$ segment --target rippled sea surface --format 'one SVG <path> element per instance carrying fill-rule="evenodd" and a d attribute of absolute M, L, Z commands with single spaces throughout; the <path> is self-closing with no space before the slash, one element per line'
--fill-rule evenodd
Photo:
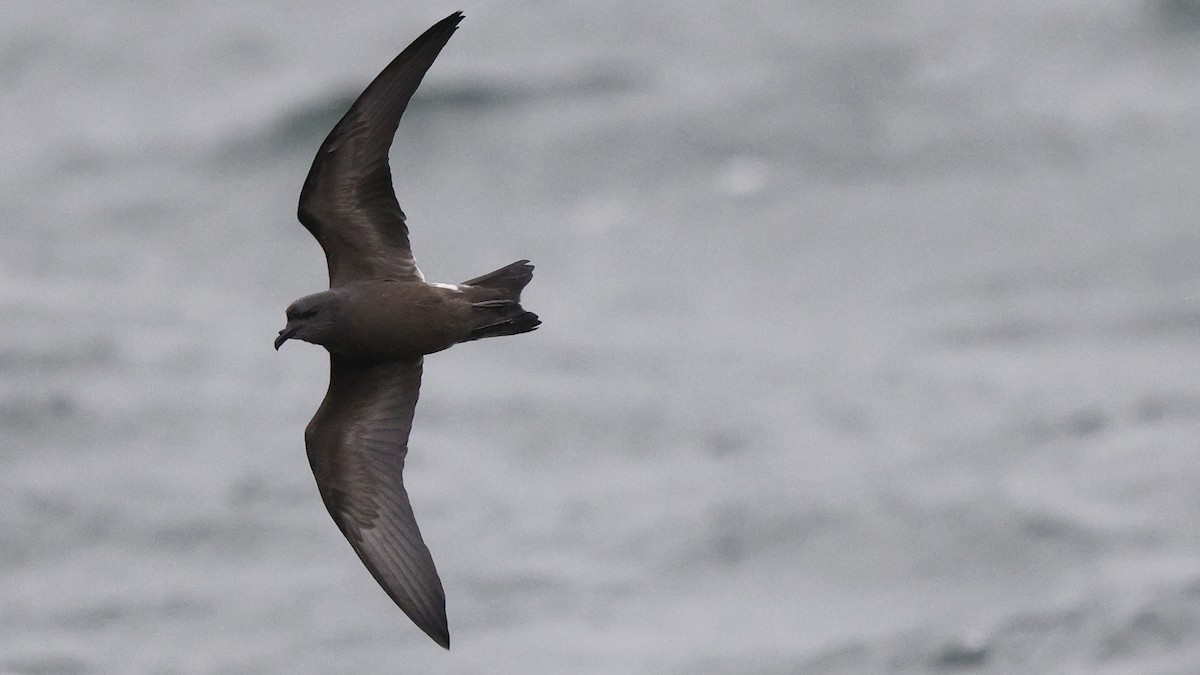
<path fill-rule="evenodd" d="M 1200 4 L 1181 0 L 966 3 L 939 1 L 466 2 L 446 7 L 390 2 L 14 2 L 5 6 L 0 32 L 0 423 L 0 674 L 180 673 L 1197 673 L 1200 660 Z M 391 159 L 421 267 L 432 280 L 458 282 L 527 256 L 539 267 L 524 300 L 546 323 L 534 334 L 461 346 L 428 359 L 407 474 L 415 509 L 447 589 L 453 651 L 437 648 L 379 590 L 323 510 L 304 456 L 302 430 L 325 392 L 326 357 L 311 345 L 270 346 L 289 302 L 326 284 L 322 252 L 295 220 L 295 201 L 316 146 L 365 83 L 421 30 L 460 7 L 468 16 L 410 106 Z"/>

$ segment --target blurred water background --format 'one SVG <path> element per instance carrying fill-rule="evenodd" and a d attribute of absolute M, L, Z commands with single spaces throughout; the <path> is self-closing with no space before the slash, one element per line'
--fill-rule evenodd
<path fill-rule="evenodd" d="M 394 1 L 112 2 L 16 0 L 0 8 L 0 327 L 0 673 L 1200 673 L 1200 247 L 1200 4 L 1181 0 L 1024 0 L 986 4 L 937 0 L 464 2 L 443 7 Z M 460 281 L 526 256 L 539 267 L 524 302 L 546 322 L 535 334 L 470 344 L 429 359 L 409 459 L 408 488 L 447 590 L 454 650 L 439 650 L 381 593 L 323 510 L 305 459 L 301 432 L 325 392 L 325 352 L 304 344 L 271 350 L 288 302 L 327 284 L 321 250 L 294 219 L 295 199 L 316 147 L 355 95 L 403 46 L 436 20 L 461 7 L 468 15 L 411 105 L 393 152 L 394 173 L 421 266 L 432 281 Z"/>

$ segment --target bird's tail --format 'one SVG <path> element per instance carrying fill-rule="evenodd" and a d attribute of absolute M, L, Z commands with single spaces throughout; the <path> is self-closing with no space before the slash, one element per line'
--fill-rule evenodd
<path fill-rule="evenodd" d="M 462 283 L 460 287 L 465 287 L 479 316 L 479 322 L 463 342 L 485 338 L 519 334 L 535 330 L 541 323 L 536 314 L 523 309 L 520 304 L 520 293 L 532 278 L 533 265 L 527 260 L 521 260 L 489 273 Z"/>

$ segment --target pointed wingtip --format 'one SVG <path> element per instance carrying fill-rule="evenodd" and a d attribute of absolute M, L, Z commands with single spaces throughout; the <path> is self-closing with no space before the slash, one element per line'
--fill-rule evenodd
<path fill-rule="evenodd" d="M 425 633 L 439 645 L 448 651 L 450 650 L 450 639 L 447 622 L 443 621 L 429 625 L 424 625 L 420 626 Z"/>
<path fill-rule="evenodd" d="M 433 612 L 422 615 L 405 611 L 411 620 L 436 643 L 448 651 L 450 647 L 450 638 L 448 620 L 445 610 L 445 602 L 444 595 L 439 592 L 438 599 L 434 602 L 435 608 Z"/>
<path fill-rule="evenodd" d="M 452 34 L 457 31 L 459 24 L 464 18 L 464 13 L 460 10 L 455 12 L 440 20 L 431 26 L 410 45 L 408 49 L 413 49 L 417 45 L 432 41 L 440 38 L 440 44 L 434 52 L 434 56 L 449 39 Z"/>

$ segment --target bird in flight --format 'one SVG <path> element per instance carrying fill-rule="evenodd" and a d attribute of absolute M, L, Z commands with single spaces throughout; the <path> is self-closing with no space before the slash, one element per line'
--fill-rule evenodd
<path fill-rule="evenodd" d="M 274 342 L 276 350 L 290 338 L 324 346 L 330 354 L 330 378 L 326 396 L 305 431 L 306 452 L 321 496 L 331 516 L 376 581 L 413 622 L 441 646 L 450 648 L 443 587 L 410 505 L 402 475 L 422 373 L 423 357 L 461 342 L 528 332 L 539 327 L 539 317 L 520 306 L 520 293 L 532 278 L 533 266 L 525 259 L 459 284 L 427 283 L 411 252 L 407 223 L 393 190 L 387 155 L 403 112 L 421 80 L 464 16 L 458 11 L 429 28 L 384 68 L 351 106 L 319 148 L 300 194 L 298 218 L 325 250 L 331 288 L 300 298 L 286 308 L 287 323 Z"/>

